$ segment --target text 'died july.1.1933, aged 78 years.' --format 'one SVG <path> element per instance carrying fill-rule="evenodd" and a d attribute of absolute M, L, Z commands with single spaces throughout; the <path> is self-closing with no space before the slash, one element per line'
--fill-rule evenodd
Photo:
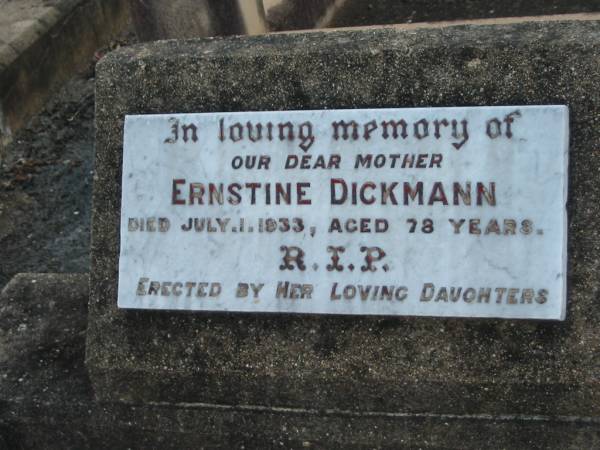
<path fill-rule="evenodd" d="M 565 106 L 482 107 L 295 111 L 148 115 L 126 116 L 124 137 L 118 303 L 121 308 L 174 309 L 224 311 L 564 319 L 566 302 L 566 214 L 569 113 Z"/>

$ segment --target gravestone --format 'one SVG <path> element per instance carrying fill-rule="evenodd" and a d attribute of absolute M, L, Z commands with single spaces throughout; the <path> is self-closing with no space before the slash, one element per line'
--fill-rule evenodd
<path fill-rule="evenodd" d="M 597 211 L 600 132 L 597 125 L 600 79 L 599 23 L 592 20 L 419 30 L 382 29 L 147 44 L 122 49 L 106 57 L 97 68 L 97 176 L 95 183 L 87 365 L 99 400 L 161 404 L 235 404 L 386 413 L 598 415 L 597 354 L 600 342 L 595 329 L 600 313 L 595 297 L 598 254 Z M 398 153 L 429 154 L 423 168 L 404 168 L 392 175 L 410 183 L 410 198 L 419 198 L 414 183 L 427 182 L 426 205 L 403 205 L 402 223 L 381 204 L 372 216 L 367 205 L 351 205 L 345 216 L 388 219 L 402 239 L 383 238 L 371 253 L 359 250 L 377 237 L 347 237 L 353 251 L 327 251 L 300 275 L 298 258 L 285 260 L 287 243 L 277 234 L 249 234 L 247 245 L 241 234 L 218 236 L 217 218 L 235 214 L 217 201 L 209 205 L 210 190 L 202 182 L 238 183 L 251 177 L 258 182 L 314 183 L 322 188 L 295 188 L 296 205 L 285 218 L 307 213 L 316 229 L 313 239 L 309 228 L 302 241 L 327 245 L 322 217 L 334 217 L 334 206 L 320 201 L 306 207 L 301 201 L 332 194 L 331 180 L 391 182 L 390 167 L 366 180 L 350 168 L 308 169 L 305 176 L 273 166 L 267 171 L 229 168 L 235 144 L 244 149 L 237 154 L 259 154 L 235 126 L 226 147 L 219 147 L 219 118 L 234 126 L 238 119 L 268 122 L 295 117 L 317 125 L 376 113 L 377 123 L 387 120 L 381 107 L 404 116 L 412 136 L 394 145 Z M 363 274 L 344 274 L 343 284 L 363 284 L 374 263 L 381 285 L 406 286 L 407 298 L 377 299 L 385 305 L 432 304 L 428 316 L 474 316 L 478 318 L 395 317 L 387 305 L 374 317 L 343 302 L 363 300 L 326 297 L 316 288 L 312 297 L 300 287 L 299 298 L 276 301 L 277 288 L 269 285 L 270 295 L 253 302 L 254 277 L 265 277 L 265 286 L 279 267 L 299 269 L 288 280 L 299 285 L 334 281 L 325 266 L 346 265 L 351 252 L 353 264 L 367 266 Z M 477 298 L 478 314 L 444 313 L 445 299 L 413 288 L 425 280 L 413 278 L 399 254 L 402 243 L 409 241 L 412 226 L 415 242 L 432 248 L 411 247 L 418 274 L 424 263 L 436 264 L 436 246 L 452 275 L 467 267 L 486 283 L 475 287 L 507 288 L 498 310 L 496 301 Z M 462 235 L 436 207 L 444 203 L 436 181 L 450 183 L 445 196 L 464 202 L 452 183 L 471 181 L 476 215 L 463 215 L 473 233 Z M 183 235 L 196 224 L 185 218 L 214 216 L 215 237 Z M 297 141 L 261 145 L 264 154 L 307 155 Z M 565 155 L 569 133 L 568 260 L 564 260 Z M 357 147 L 350 127 L 347 140 L 338 135 L 339 152 L 377 152 L 364 142 Z M 265 205 L 247 208 L 245 203 L 238 208 L 258 226 L 258 217 L 286 211 Z M 476 264 L 485 244 L 495 239 L 499 248 L 487 264 Z M 324 130 L 313 136 L 321 153 L 335 153 Z M 196 279 L 184 262 L 230 281 Z M 457 126 L 468 115 L 472 140 L 457 150 L 465 136 Z M 447 231 L 427 242 L 428 218 Z M 312 304 L 343 306 L 329 311 L 294 306 L 310 300 Z M 447 128 L 426 137 L 424 120 Z M 392 149 L 372 129 L 373 141 L 386 154 Z M 518 233 L 534 210 L 533 233 Z M 398 282 L 385 277 L 383 253 L 391 256 L 388 269 Z M 182 294 L 186 282 L 194 283 L 194 300 Z M 235 296 L 239 281 L 247 283 L 246 296 Z M 445 163 L 438 168 L 432 154 L 442 154 Z M 221 244 L 228 250 L 225 255 L 213 252 Z M 465 253 L 454 259 L 444 249 Z M 496 154 L 488 160 L 477 151 Z M 536 314 L 552 304 L 548 314 Z M 341 182 L 335 195 L 343 197 Z M 469 220 L 486 217 L 483 224 Z"/>

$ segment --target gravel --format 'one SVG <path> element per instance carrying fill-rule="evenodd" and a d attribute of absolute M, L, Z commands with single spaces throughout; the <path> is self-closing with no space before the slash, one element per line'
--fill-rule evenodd
<path fill-rule="evenodd" d="M 17 134 L 13 142 L 5 149 L 0 167 L 0 289 L 15 275 L 20 272 L 89 272 L 90 214 L 94 164 L 94 78 L 88 74 L 76 76 L 69 81 L 50 100 L 43 111 L 33 118 L 29 124 Z"/>

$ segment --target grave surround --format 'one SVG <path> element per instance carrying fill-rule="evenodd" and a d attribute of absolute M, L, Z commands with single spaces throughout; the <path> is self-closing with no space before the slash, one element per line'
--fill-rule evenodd
<path fill-rule="evenodd" d="M 336 32 L 154 43 L 121 49 L 102 60 L 97 67 L 97 152 L 94 200 L 90 310 L 87 339 L 87 364 L 97 397 L 103 401 L 246 404 L 389 412 L 580 415 L 598 415 L 600 392 L 597 385 L 600 339 L 596 330 L 600 309 L 596 300 L 599 247 L 597 203 L 600 192 L 596 178 L 600 170 L 600 70 L 600 23 L 574 21 L 493 26 L 466 26 L 406 31 L 382 28 Z M 117 309 L 121 162 L 125 114 L 220 112 L 227 111 L 546 104 L 566 104 L 570 112 L 569 264 L 566 322 L 472 319 L 328 317 L 310 315 L 144 311 L 126 311 Z"/>

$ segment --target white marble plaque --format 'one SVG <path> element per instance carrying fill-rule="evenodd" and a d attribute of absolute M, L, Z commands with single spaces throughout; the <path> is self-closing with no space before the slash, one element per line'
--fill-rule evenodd
<path fill-rule="evenodd" d="M 295 313 L 565 319 L 566 295 L 568 109 L 564 105 L 441 108 L 338 110 L 180 114 L 126 116 L 124 135 L 118 305 L 122 308 Z"/>

